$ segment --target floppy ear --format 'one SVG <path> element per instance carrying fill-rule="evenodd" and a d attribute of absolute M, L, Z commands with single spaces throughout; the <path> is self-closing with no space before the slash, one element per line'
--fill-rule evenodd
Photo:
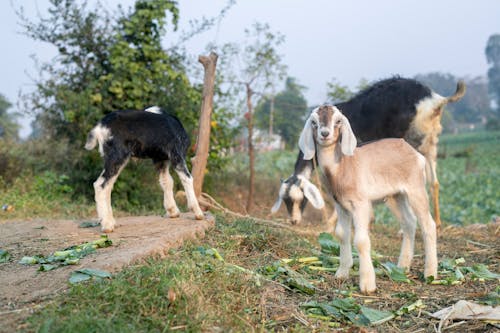
<path fill-rule="evenodd" d="M 306 122 L 304 127 L 300 135 L 298 144 L 300 149 L 303 153 L 304 157 L 302 158 L 305 160 L 310 160 L 314 157 L 315 153 L 315 145 L 313 135 L 313 131 L 312 129 L 310 117 L 309 117 Z"/>
<path fill-rule="evenodd" d="M 313 184 L 307 180 L 303 179 L 302 182 L 302 186 L 304 193 L 305 196 L 311 203 L 316 209 L 321 209 L 323 208 L 325 204 L 320 192 L 318 188 Z"/>
<path fill-rule="evenodd" d="M 341 115 L 342 119 L 341 128 L 341 150 L 344 155 L 352 156 L 354 153 L 354 149 L 356 148 L 357 142 L 356 138 L 354 135 L 348 120 L 344 115 Z"/>
<path fill-rule="evenodd" d="M 282 199 L 280 195 L 279 194 L 277 201 L 276 201 L 271 209 L 271 212 L 272 214 L 276 213 L 279 209 L 281 205 L 282 201 Z"/>

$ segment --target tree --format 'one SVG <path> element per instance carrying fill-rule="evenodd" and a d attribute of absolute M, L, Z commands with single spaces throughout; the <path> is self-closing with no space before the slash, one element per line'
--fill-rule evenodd
<path fill-rule="evenodd" d="M 327 101 L 333 104 L 346 101 L 352 98 L 357 93 L 371 85 L 370 81 L 364 78 L 361 78 L 358 83 L 355 90 L 351 90 L 348 86 L 341 84 L 336 78 L 332 78 L 331 82 L 327 82 Z"/>
<path fill-rule="evenodd" d="M 257 106 L 255 114 L 257 128 L 265 130 L 271 127 L 271 118 L 273 131 L 281 136 L 288 147 L 295 147 L 297 143 L 300 132 L 303 126 L 304 119 L 307 113 L 307 102 L 303 94 L 304 87 L 298 84 L 295 78 L 287 77 L 285 84 L 285 89 L 281 92 L 274 96 L 263 98 Z M 273 108 L 272 119 L 271 116 L 271 111 Z"/>
<path fill-rule="evenodd" d="M 245 40 L 242 47 L 234 43 L 230 43 L 223 46 L 220 54 L 226 54 L 226 59 L 221 64 L 229 74 L 226 74 L 228 79 L 228 83 L 234 86 L 244 87 L 244 97 L 246 108 L 245 118 L 248 132 L 249 178 L 249 188 L 246 208 L 248 213 L 253 206 L 254 185 L 255 169 L 254 171 L 255 155 L 253 141 L 254 111 L 254 106 L 257 101 L 268 93 L 275 86 L 276 81 L 283 78 L 286 70 L 286 66 L 282 64 L 282 56 L 279 55 L 276 48 L 284 42 L 284 36 L 279 33 L 272 33 L 268 24 L 255 23 L 250 29 L 245 29 Z M 236 68 L 239 63 L 242 67 Z"/>
<path fill-rule="evenodd" d="M 8 110 L 12 105 L 1 93 L 0 96 L 0 140 L 18 140 L 18 135 L 19 125 L 17 124 L 15 119 L 17 115 L 12 113 L 9 113 Z"/>
<path fill-rule="evenodd" d="M 344 85 L 341 84 L 336 78 L 332 78 L 331 82 L 327 82 L 327 98 L 328 102 L 333 104 L 349 100 L 350 98 L 354 96 L 355 93 L 350 90 L 348 86 Z"/>
<path fill-rule="evenodd" d="M 161 47 L 167 33 L 176 29 L 179 17 L 177 1 L 167 0 L 137 0 L 132 8 L 125 10 L 121 8 L 112 15 L 104 10 L 97 4 L 95 8 L 89 8 L 85 1 L 71 0 L 51 0 L 48 13 L 34 21 L 24 15 L 21 8 L 18 12 L 25 34 L 37 41 L 43 41 L 56 47 L 58 54 L 53 60 L 41 65 L 35 92 L 24 96 L 26 101 L 25 110 L 34 110 L 36 116 L 37 134 L 50 145 L 60 141 L 68 149 L 61 160 L 51 161 L 58 172 L 70 174 L 74 193 L 85 193 L 89 198 L 93 192 L 88 179 L 95 179 L 95 171 L 100 169 L 101 162 L 97 153 L 89 154 L 81 149 L 88 132 L 104 114 L 117 110 L 133 108 L 138 109 L 153 105 L 161 105 L 168 112 L 179 117 L 193 140 L 197 127 L 201 96 L 201 85 L 193 85 L 188 78 L 185 63 L 187 57 L 179 47 L 167 51 Z M 114 194 L 119 204 L 121 197 L 124 203 L 141 204 L 148 202 L 148 196 L 138 191 L 145 182 L 156 182 L 156 175 L 138 164 L 132 164 L 122 175 Z M 217 142 L 214 149 L 222 150 L 230 144 L 223 127 L 225 122 L 220 120 L 217 130 L 213 131 L 212 140 Z M 208 163 L 217 163 L 218 155 Z M 214 119 L 219 117 L 216 111 Z"/>
<path fill-rule="evenodd" d="M 500 34 L 494 34 L 489 37 L 485 51 L 487 61 L 491 66 L 488 71 L 489 87 L 489 91 L 493 98 L 496 103 L 497 110 L 500 110 Z"/>

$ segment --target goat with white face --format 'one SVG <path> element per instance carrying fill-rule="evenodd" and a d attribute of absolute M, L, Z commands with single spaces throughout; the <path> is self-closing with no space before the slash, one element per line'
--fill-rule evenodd
<path fill-rule="evenodd" d="M 293 175 L 282 182 L 278 199 L 272 207 L 271 212 L 274 213 L 278 210 L 284 200 L 288 212 L 291 217 L 291 223 L 294 225 L 300 222 L 303 209 L 309 200 L 315 209 L 322 209 L 325 204 L 319 189 L 310 182 L 307 177 L 301 174 Z M 294 203 L 302 203 L 299 205 Z"/>
<path fill-rule="evenodd" d="M 143 111 L 130 110 L 124 111 L 117 111 L 107 114 L 89 133 L 85 148 L 90 151 L 98 144 L 100 153 L 104 160 L 104 169 L 98 179 L 94 182 L 95 198 L 98 216 L 101 219 L 102 232 L 113 232 L 115 225 L 111 204 L 111 192 L 117 178 L 131 157 L 152 159 L 159 172 L 159 181 L 164 193 L 164 206 L 167 213 L 171 218 L 179 217 L 180 213 L 175 201 L 173 191 L 174 182 L 169 170 L 171 165 L 181 181 L 185 191 L 189 208 L 193 210 L 196 219 L 200 220 L 204 218 L 195 195 L 193 184 L 193 179 L 186 165 L 185 158 L 190 142 L 188 135 L 180 122 L 176 117 L 164 113 L 157 107 L 152 107 Z"/>
<path fill-rule="evenodd" d="M 360 290 L 364 293 L 374 292 L 376 288 L 374 268 L 370 257 L 371 245 L 369 237 L 369 224 L 372 211 L 372 203 L 391 196 L 396 201 L 403 232 L 403 238 L 398 267 L 409 268 L 413 257 L 414 239 L 417 219 L 422 230 L 425 252 L 425 260 L 424 277 L 437 276 L 437 259 L 435 223 L 429 211 L 429 204 L 425 184 L 426 159 L 402 139 L 384 139 L 355 148 L 357 142 L 346 117 L 335 106 L 325 105 L 312 111 L 299 138 L 299 147 L 304 153 L 304 159 L 312 159 L 317 155 L 318 165 L 322 172 L 338 213 L 338 220 L 335 232 L 341 241 L 340 258 L 340 266 L 335 276 L 339 278 L 347 278 L 353 263 L 350 240 L 351 236 L 351 223 L 354 227 L 354 243 L 358 250 L 360 262 Z"/>

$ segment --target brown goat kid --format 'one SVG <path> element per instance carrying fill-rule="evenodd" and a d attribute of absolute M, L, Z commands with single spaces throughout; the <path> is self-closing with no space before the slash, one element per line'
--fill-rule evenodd
<path fill-rule="evenodd" d="M 358 250 L 360 262 L 360 290 L 364 293 L 370 293 L 376 290 L 375 274 L 370 255 L 371 247 L 369 235 L 369 225 L 372 212 L 372 203 L 391 197 L 396 202 L 397 216 L 400 220 L 403 233 L 403 238 L 398 267 L 409 268 L 413 257 L 414 241 L 417 219 L 422 230 L 425 252 L 425 260 L 424 277 L 437 276 L 436 226 L 430 213 L 425 178 L 426 159 L 402 139 L 385 139 L 364 145 L 356 148 L 357 141 L 346 117 L 335 106 L 325 105 L 312 111 L 300 136 L 299 146 L 304 154 L 304 159 L 309 160 L 317 155 L 318 165 L 324 176 L 327 187 L 334 200 L 338 216 L 338 220 L 335 232 L 341 241 L 340 256 L 340 266 L 335 276 L 339 278 L 347 278 L 353 263 L 350 240 L 351 224 L 354 224 L 354 243 Z"/>

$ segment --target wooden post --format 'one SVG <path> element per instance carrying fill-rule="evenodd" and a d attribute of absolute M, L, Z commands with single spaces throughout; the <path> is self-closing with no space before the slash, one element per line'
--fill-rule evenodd
<path fill-rule="evenodd" d="M 215 78 L 216 64 L 218 57 L 217 53 L 211 52 L 209 56 L 200 55 L 198 60 L 204 67 L 204 81 L 201 111 L 199 119 L 199 129 L 196 146 L 196 151 L 195 155 L 192 159 L 192 168 L 193 184 L 195 193 L 198 198 L 201 196 L 205 172 L 209 151 L 211 124 L 211 115 L 213 108 L 213 101 Z"/>

